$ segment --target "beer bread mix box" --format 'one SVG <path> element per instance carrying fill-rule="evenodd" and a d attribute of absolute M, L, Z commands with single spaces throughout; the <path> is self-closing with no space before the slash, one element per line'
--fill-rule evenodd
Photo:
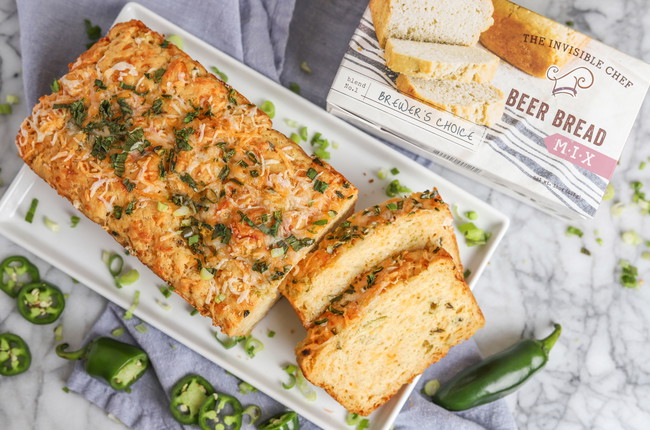
<path fill-rule="evenodd" d="M 413 152 L 480 180 L 506 193 L 531 203 L 545 211 L 567 219 L 594 217 L 650 84 L 650 65 L 622 53 L 574 30 L 506 0 L 372 0 L 352 38 L 327 98 L 327 107 L 329 111 L 364 129 Z"/>

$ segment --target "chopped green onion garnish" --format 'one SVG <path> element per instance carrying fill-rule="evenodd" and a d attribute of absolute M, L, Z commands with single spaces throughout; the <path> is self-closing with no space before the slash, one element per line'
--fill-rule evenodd
<path fill-rule="evenodd" d="M 582 247 L 580 251 L 583 254 L 589 256 L 591 256 L 591 252 L 585 247 Z"/>
<path fill-rule="evenodd" d="M 228 76 L 224 73 L 219 70 L 216 66 L 212 66 L 211 68 L 210 66 L 211 71 L 217 75 L 223 82 L 227 82 L 228 80 Z"/>
<path fill-rule="evenodd" d="M 58 324 L 53 331 L 54 333 L 54 340 L 57 342 L 59 342 L 63 340 L 63 326 L 62 324 Z"/>
<path fill-rule="evenodd" d="M 294 128 L 298 128 L 300 125 L 298 122 L 290 119 L 284 119 L 284 122 L 290 127 Z"/>
<path fill-rule="evenodd" d="M 165 298 L 169 298 L 172 294 L 172 292 L 174 288 L 170 286 L 159 286 L 159 290 L 163 295 Z"/>
<path fill-rule="evenodd" d="M 119 254 L 115 253 L 111 253 L 103 252 L 103 260 L 107 266 L 112 277 L 115 278 L 120 274 L 123 268 L 124 262 L 123 258 Z"/>
<path fill-rule="evenodd" d="M 620 281 L 621 285 L 627 288 L 637 288 L 639 285 L 639 280 L 637 279 L 638 273 L 637 267 L 633 266 L 629 261 L 625 260 L 619 260 L 619 266 L 621 269 Z"/>
<path fill-rule="evenodd" d="M 399 194 L 403 194 L 410 193 L 412 192 L 409 188 L 400 184 L 399 180 L 396 179 L 391 182 L 386 188 L 386 192 L 387 196 L 391 197 L 395 197 Z"/>
<path fill-rule="evenodd" d="M 282 257 L 284 254 L 285 256 L 285 248 L 283 247 L 279 247 L 277 248 L 273 248 L 271 251 L 271 257 L 275 258 Z"/>
<path fill-rule="evenodd" d="M 253 425 L 261 416 L 262 412 L 260 407 L 256 405 L 251 405 L 244 409 L 244 410 L 241 415 L 248 415 L 250 418 L 250 422 L 249 424 Z"/>
<path fill-rule="evenodd" d="M 474 211 L 467 211 L 465 214 L 466 217 L 470 220 L 474 220 L 478 219 L 478 214 Z"/>
<path fill-rule="evenodd" d="M 173 215 L 176 217 L 183 217 L 191 214 L 191 211 L 189 207 L 187 206 L 181 206 L 173 212 Z"/>
<path fill-rule="evenodd" d="M 161 212 L 166 212 L 168 209 L 169 205 L 161 202 L 158 202 L 157 205 L 157 210 Z"/>
<path fill-rule="evenodd" d="M 11 105 L 3 103 L 0 103 L 0 114 L 10 114 L 12 113 L 12 109 Z"/>
<path fill-rule="evenodd" d="M 133 315 L 133 313 L 139 304 L 140 292 L 139 290 L 135 290 L 134 297 L 132 305 L 127 309 L 123 317 L 124 320 L 128 320 L 132 319 Z"/>
<path fill-rule="evenodd" d="M 603 195 L 602 200 L 605 201 L 611 200 L 614 196 L 615 194 L 615 190 L 612 184 L 610 183 L 608 183 L 608 184 Z"/>
<path fill-rule="evenodd" d="M 140 323 L 134 326 L 134 329 L 140 333 L 144 333 L 148 331 L 148 329 L 147 325 L 143 322 Z"/>
<path fill-rule="evenodd" d="M 291 375 L 295 374 L 296 370 L 297 370 L 297 366 L 293 364 L 291 364 L 284 366 L 283 369 L 285 372 Z"/>
<path fill-rule="evenodd" d="M 645 161 L 641 161 L 638 168 L 640 170 L 644 170 L 646 166 L 646 162 Z"/>
<path fill-rule="evenodd" d="M 71 228 L 75 228 L 78 224 L 80 221 L 80 217 L 72 215 L 70 219 L 70 226 Z"/>
<path fill-rule="evenodd" d="M 244 348 L 247 354 L 253 359 L 257 353 L 261 352 L 264 348 L 264 344 L 259 340 L 255 338 L 251 335 L 247 335 L 245 339 Z"/>
<path fill-rule="evenodd" d="M 576 235 L 574 236 L 582 237 L 583 235 L 583 231 L 573 226 L 567 226 L 566 233 L 565 231 L 566 236 L 567 236 Z"/>
<path fill-rule="evenodd" d="M 392 168 L 390 171 L 390 172 L 392 175 L 396 175 L 400 173 L 400 171 L 396 168 Z"/>
<path fill-rule="evenodd" d="M 309 66 L 306 61 L 302 61 L 300 64 L 300 69 L 304 72 L 308 74 L 311 74 L 312 72 L 311 68 Z"/>
<path fill-rule="evenodd" d="M 276 334 L 276 332 L 272 330 L 268 330 L 267 335 L 269 338 L 273 338 Z"/>
<path fill-rule="evenodd" d="M 616 216 L 617 217 L 622 215 L 623 210 L 627 209 L 626 208 L 624 203 L 622 202 L 618 202 L 614 204 L 613 204 L 610 210 L 612 216 Z"/>
<path fill-rule="evenodd" d="M 55 78 L 53 82 L 50 86 L 51 90 L 55 93 L 60 91 L 60 85 L 58 80 L 56 79 Z"/>
<path fill-rule="evenodd" d="M 285 383 L 283 381 L 282 386 L 282 387 L 287 390 L 288 390 L 294 387 L 296 383 L 296 379 L 295 375 L 289 375 L 289 381 Z"/>
<path fill-rule="evenodd" d="M 241 336 L 231 337 L 225 336 L 225 340 L 222 340 L 217 332 L 215 332 L 214 335 L 216 339 L 225 349 L 229 349 L 233 348 L 236 344 L 245 340 L 246 338 L 245 336 Z"/>
<path fill-rule="evenodd" d="M 200 312 L 196 309 L 193 309 L 190 311 L 190 315 L 193 316 L 198 314 Z"/>
<path fill-rule="evenodd" d="M 317 397 L 316 391 L 312 387 L 311 385 L 304 376 L 301 369 L 297 369 L 296 374 L 296 385 L 298 389 L 305 398 L 309 401 L 315 401 Z"/>
<path fill-rule="evenodd" d="M 111 334 L 112 336 L 117 337 L 121 336 L 124 332 L 126 330 L 122 327 L 120 327 L 115 329 L 111 332 Z"/>
<path fill-rule="evenodd" d="M 642 241 L 641 237 L 634 231 L 628 231 L 622 233 L 621 237 L 624 243 L 630 245 L 639 245 L 643 242 Z"/>
<path fill-rule="evenodd" d="M 294 133 L 291 134 L 290 139 L 297 144 L 299 144 L 301 141 L 301 139 L 299 135 L 294 132 Z"/>
<path fill-rule="evenodd" d="M 19 103 L 20 99 L 16 96 L 11 94 L 6 96 L 6 102 L 11 105 L 11 104 L 15 104 Z"/>
<path fill-rule="evenodd" d="M 260 110 L 261 110 L 269 116 L 269 118 L 273 119 L 275 115 L 275 108 L 274 104 L 270 101 L 268 101 L 268 100 L 264 102 L 259 106 Z"/>
<path fill-rule="evenodd" d="M 54 232 L 59 232 L 60 230 L 60 225 L 56 222 L 50 219 L 46 216 L 44 218 L 44 223 L 47 228 Z"/>
<path fill-rule="evenodd" d="M 463 274 L 463 276 L 466 280 L 472 273 L 470 269 L 466 269 Z"/>
<path fill-rule="evenodd" d="M 34 198 L 33 198 L 30 205 L 29 209 L 25 217 L 25 221 L 32 223 L 39 201 L 38 199 Z"/>
<path fill-rule="evenodd" d="M 312 223 L 315 225 L 325 225 L 329 222 L 328 221 L 327 219 L 320 219 L 322 220 L 317 220 Z"/>
<path fill-rule="evenodd" d="M 182 50 L 184 47 L 184 43 L 181 37 L 177 35 L 173 34 L 175 35 L 170 35 L 166 40 L 171 43 L 175 45 L 180 49 Z"/>
<path fill-rule="evenodd" d="M 604 242 L 602 238 L 596 238 L 595 240 L 598 245 L 602 246 Z"/>
<path fill-rule="evenodd" d="M 308 128 L 305 126 L 304 126 L 299 129 L 299 135 L 300 137 L 303 141 L 307 141 L 308 139 Z"/>
<path fill-rule="evenodd" d="M 156 298 L 155 301 L 162 309 L 166 311 L 170 311 L 172 309 L 171 305 Z"/>
<path fill-rule="evenodd" d="M 346 417 L 345 421 L 347 425 L 352 426 L 358 425 L 363 418 L 363 417 L 356 413 L 351 413 L 349 412 L 346 416 Z"/>
<path fill-rule="evenodd" d="M 239 392 L 241 394 L 246 394 L 253 393 L 259 391 L 255 387 L 248 383 L 244 381 L 243 381 L 238 384 Z"/>
<path fill-rule="evenodd" d="M 299 95 L 301 94 L 301 90 L 299 85 L 297 83 L 293 82 L 292 81 L 289 85 L 289 89 L 293 92 Z"/>
<path fill-rule="evenodd" d="M 642 258 L 646 260 L 650 260 L 650 252 L 643 252 L 641 255 Z"/>
<path fill-rule="evenodd" d="M 200 275 L 201 279 L 205 280 L 209 280 L 213 278 L 214 278 L 215 274 L 214 271 L 212 271 L 205 267 L 202 267 L 200 271 Z"/>
<path fill-rule="evenodd" d="M 70 391 L 70 390 L 67 386 L 63 386 L 65 387 L 62 387 L 62 391 L 66 392 L 64 393 L 69 393 Z"/>
<path fill-rule="evenodd" d="M 120 285 L 129 285 L 135 282 L 139 279 L 139 273 L 137 270 L 133 269 L 121 275 L 117 277 L 116 277 L 115 281 Z"/>
<path fill-rule="evenodd" d="M 487 233 L 483 230 L 479 228 L 471 222 L 469 222 L 458 226 L 459 231 L 464 235 L 467 246 L 473 247 L 471 246 L 485 245 L 490 237 L 492 233 Z"/>
<path fill-rule="evenodd" d="M 383 168 L 381 168 L 377 173 L 377 177 L 382 180 L 387 178 L 388 174 L 388 173 L 387 169 Z"/>

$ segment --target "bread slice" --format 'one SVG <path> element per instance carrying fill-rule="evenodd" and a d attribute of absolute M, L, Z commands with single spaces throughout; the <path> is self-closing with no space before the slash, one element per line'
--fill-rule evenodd
<path fill-rule="evenodd" d="M 230 336 L 246 335 L 280 297 L 279 286 L 286 274 L 354 205 L 358 190 L 330 166 L 307 155 L 299 146 L 273 128 L 270 118 L 235 90 L 212 75 L 203 66 L 138 20 L 115 25 L 105 36 L 70 65 L 69 73 L 59 79 L 59 90 L 42 98 L 22 125 L 16 141 L 21 158 L 46 182 L 174 288 L 176 292 Z"/>
<path fill-rule="evenodd" d="M 442 200 L 436 189 L 431 192 L 417 192 L 403 198 L 395 198 L 358 212 L 327 234 L 317 247 L 294 268 L 281 287 L 282 292 L 292 305 L 305 327 L 309 327 L 318 316 L 346 289 L 355 277 L 364 272 L 382 260 L 401 251 L 422 248 L 429 242 L 446 249 L 453 257 L 460 274 L 462 275 L 462 267 L 452 223 L 453 219 L 448 207 Z"/>
<path fill-rule="evenodd" d="M 480 40 L 483 45 L 509 63 L 532 76 L 544 78 L 549 67 L 554 65 L 561 69 L 571 58 L 576 58 L 573 54 L 575 48 L 581 49 L 590 41 L 589 37 L 507 0 L 494 0 L 494 24 L 491 28 L 481 35 Z M 535 36 L 537 42 L 541 36 L 545 38 L 545 43 L 539 44 L 524 40 L 524 36 Z M 551 43 L 557 44 L 557 48 L 548 45 Z M 566 50 L 567 46 L 574 48 Z"/>
<path fill-rule="evenodd" d="M 488 84 L 472 82 L 462 82 L 447 80 L 430 80 L 399 74 L 396 80 L 397 89 L 401 92 L 416 98 L 438 109 L 448 111 L 460 117 L 478 124 L 490 126 L 494 124 L 500 119 L 505 107 L 505 96 L 498 88 Z"/>
<path fill-rule="evenodd" d="M 402 39 L 470 46 L 477 43 L 480 33 L 486 30 L 493 22 L 492 16 L 493 8 L 491 0 L 422 0 L 418 1 L 406 0 L 371 0 L 369 6 L 380 47 L 384 47 L 387 39 L 392 37 Z"/>
<path fill-rule="evenodd" d="M 466 82 L 489 82 L 493 79 L 499 64 L 499 58 L 483 48 L 414 41 L 391 38 L 386 42 L 385 55 L 387 66 L 396 72 L 412 76 L 430 79 L 437 79 L 454 80 Z"/>
<path fill-rule="evenodd" d="M 451 347 L 472 336 L 484 323 L 484 318 L 470 290 L 458 272 L 454 259 L 440 247 L 430 246 L 424 249 L 402 252 L 383 261 L 366 273 L 358 277 L 339 301 L 333 303 L 308 332 L 304 341 L 296 347 L 297 360 L 306 378 L 316 385 L 322 387 L 350 412 L 367 415 L 389 399 L 403 386 L 433 363 L 445 356 Z"/>

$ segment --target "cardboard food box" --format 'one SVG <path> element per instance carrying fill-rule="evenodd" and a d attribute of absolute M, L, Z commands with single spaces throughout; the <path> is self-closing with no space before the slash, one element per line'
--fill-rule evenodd
<path fill-rule="evenodd" d="M 327 107 L 330 112 L 384 139 L 490 185 L 510 195 L 533 204 L 545 211 L 567 219 L 590 218 L 595 215 L 650 84 L 650 66 L 569 28 L 506 0 L 471 0 L 476 8 L 467 8 L 466 2 L 444 1 L 433 7 L 424 7 L 428 2 L 411 2 L 412 7 L 396 7 L 397 0 L 372 0 L 353 36 L 327 98 Z M 453 10 L 456 3 L 465 5 L 464 9 Z"/>

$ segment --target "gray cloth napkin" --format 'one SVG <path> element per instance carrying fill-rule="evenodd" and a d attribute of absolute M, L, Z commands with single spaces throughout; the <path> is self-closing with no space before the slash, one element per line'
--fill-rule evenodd
<path fill-rule="evenodd" d="M 207 42 L 273 79 L 285 83 L 296 82 L 301 86 L 303 96 L 324 107 L 324 100 L 349 40 L 367 4 L 367 0 L 299 0 L 294 13 L 294 0 L 196 0 L 185 2 L 166 0 L 141 0 L 142 4 Z M 133 344 L 137 344 L 148 353 L 153 367 L 133 388 L 130 394 L 116 392 L 103 383 L 86 375 L 81 363 L 77 363 L 68 381 L 68 386 L 119 419 L 130 427 L 138 430 L 183 428 L 168 413 L 168 393 L 175 382 L 188 373 L 199 373 L 210 381 L 218 391 L 238 395 L 243 405 L 256 404 L 262 408 L 264 417 L 272 416 L 286 408 L 262 393 L 238 394 L 238 379 L 152 327 L 143 333 L 134 328 L 141 322 L 136 318 L 126 321 L 121 318 L 124 311 L 114 304 L 110 304 L 87 336 L 86 342 L 98 336 L 109 336 L 114 329 L 124 327 L 126 332 L 118 339 Z M 84 51 L 87 40 L 83 20 L 88 18 L 105 32 L 126 2 L 122 0 L 18 0 L 25 93 L 29 103 L 35 104 L 38 97 L 48 92 L 53 79 L 65 73 L 67 64 Z M 505 402 L 500 401 L 460 413 L 451 413 L 436 406 L 424 397 L 417 386 L 395 423 L 395 430 L 427 429 L 431 428 L 461 430 L 485 429 L 508 430 L 517 428 Z M 473 341 L 468 341 L 452 349 L 448 356 L 428 369 L 421 380 L 438 379 L 443 381 L 464 367 L 480 359 L 480 355 Z M 312 74 L 306 75 L 298 66 L 306 60 L 312 69 Z M 302 429 L 318 429 L 312 423 L 302 420 Z M 429 163 L 411 154 L 406 154 L 425 164 Z"/>

